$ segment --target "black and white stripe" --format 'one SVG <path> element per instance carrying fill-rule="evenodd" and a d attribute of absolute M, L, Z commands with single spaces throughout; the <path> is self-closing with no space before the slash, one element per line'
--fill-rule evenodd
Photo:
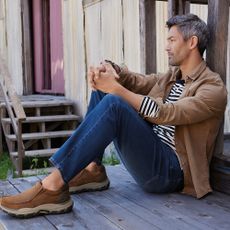
<path fill-rule="evenodd" d="M 143 100 L 139 111 L 141 114 L 146 116 L 153 117 L 156 115 L 159 109 L 157 103 L 151 99 L 152 98 L 146 96 Z"/>
<path fill-rule="evenodd" d="M 162 141 L 163 142 L 170 146 L 171 148 L 175 150 L 175 143 L 174 138 L 175 130 L 175 126 L 167 125 L 153 125 L 153 129 L 155 133 L 159 136 Z M 143 100 L 139 111 L 142 115 L 150 117 L 156 117 L 158 110 L 159 112 L 159 108 L 156 102 L 149 97 L 145 96 Z M 184 81 L 178 80 L 177 81 L 174 85 L 173 85 L 169 94 L 164 103 L 173 103 L 177 101 L 181 95 L 183 91 L 184 87 Z"/>

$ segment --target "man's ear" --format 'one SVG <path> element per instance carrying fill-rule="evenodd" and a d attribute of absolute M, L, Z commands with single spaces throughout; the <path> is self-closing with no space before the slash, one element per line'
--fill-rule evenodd
<path fill-rule="evenodd" d="M 190 49 L 193 49 L 197 47 L 198 45 L 199 40 L 197 36 L 192 36 L 190 39 Z"/>

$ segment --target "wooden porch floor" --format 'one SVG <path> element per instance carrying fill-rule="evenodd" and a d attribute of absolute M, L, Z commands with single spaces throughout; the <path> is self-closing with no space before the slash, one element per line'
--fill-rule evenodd
<path fill-rule="evenodd" d="M 189 196 L 183 195 L 177 193 L 160 195 L 146 193 L 139 188 L 123 166 L 107 166 L 107 172 L 111 182 L 111 186 L 109 190 L 101 192 L 88 193 L 84 193 L 77 195 L 72 195 L 74 202 L 74 208 L 72 212 L 67 214 L 42 216 L 29 219 L 19 219 L 13 218 L 0 211 L 0 229 L 34 230 L 51 229 L 71 229 L 84 230 L 88 229 L 93 230 L 99 229 L 104 230 L 116 229 L 139 230 L 161 229 L 166 230 L 193 229 L 230 229 L 230 196 L 221 193 L 215 192 L 203 199 L 198 200 Z M 10 179 L 7 181 L 0 181 L 0 190 L 7 194 L 13 194 L 26 189 L 43 177 L 27 177 L 29 178 Z"/>

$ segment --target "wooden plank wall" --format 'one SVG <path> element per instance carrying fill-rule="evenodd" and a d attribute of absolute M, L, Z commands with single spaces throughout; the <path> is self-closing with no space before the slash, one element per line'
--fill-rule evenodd
<path fill-rule="evenodd" d="M 0 0 L 0 55 L 3 55 L 3 53 L 6 57 L 7 58 L 6 40 L 6 26 L 5 22 L 6 20 L 5 16 L 6 18 L 5 11 L 5 0 Z"/>
<path fill-rule="evenodd" d="M 7 60 L 10 73 L 12 77 L 13 82 L 16 82 L 15 86 L 17 93 L 21 95 L 23 91 L 23 82 L 22 61 L 22 41 L 21 20 L 21 0 L 15 0 L 13 1 L 5 1 L 6 15 L 6 28 L 7 50 L 8 56 L 7 54 L 8 60 Z M 5 55 L 2 56 L 6 59 Z"/>
<path fill-rule="evenodd" d="M 208 6 L 208 25 L 212 35 L 207 50 L 207 62 L 210 68 L 214 71 L 218 72 L 225 83 L 226 79 L 230 76 L 226 76 L 227 72 L 227 46 L 228 36 L 229 8 L 229 4 L 228 0 L 223 0 L 221 3 L 213 0 L 210 0 Z M 224 139 L 223 135 L 224 125 L 221 125 L 218 136 L 214 152 L 214 156 L 223 155 L 223 145 Z"/>
<path fill-rule="evenodd" d="M 15 87 L 18 94 L 22 94 L 23 90 L 23 83 L 22 60 L 22 44 L 21 21 L 21 0 L 10 1 L 4 0 L 0 0 L 0 54 L 5 61 L 7 62 L 11 76 L 12 76 L 13 82 L 16 82 Z"/>
<path fill-rule="evenodd" d="M 23 72 L 23 95 L 26 95 L 33 94 L 33 79 L 34 81 L 33 74 L 33 39 L 31 39 L 32 33 L 32 20 L 31 22 L 32 11 L 30 6 L 31 2 L 30 0 L 22 0 L 21 2 L 21 6 L 22 18 L 21 16 L 22 22 L 22 29 L 23 27 L 22 34 L 23 39 L 22 44 L 22 56 L 23 66 L 22 64 Z"/>
<path fill-rule="evenodd" d="M 81 1 L 77 1 L 73 0 L 66 1 L 62 0 L 62 10 L 63 32 L 64 54 L 64 67 L 65 89 L 65 96 L 70 99 L 74 100 L 77 106 L 77 112 L 82 115 L 86 112 L 87 90 L 86 74 L 85 57 L 84 30 L 84 25 L 83 10 Z"/>
<path fill-rule="evenodd" d="M 165 25 L 166 21 L 168 17 L 168 3 L 166 2 L 161 2 L 157 1 L 156 4 L 156 35 L 157 33 L 156 40 L 156 44 L 157 42 L 156 48 L 157 56 L 156 54 L 157 66 L 157 72 L 159 72 L 164 73 L 168 68 L 168 61 L 167 52 L 165 51 L 166 43 L 167 38 L 168 30 Z"/>
<path fill-rule="evenodd" d="M 137 0 L 127 0 L 123 1 L 123 16 L 124 46 L 124 61 L 127 66 L 132 70 L 138 72 L 142 71 L 141 70 L 140 61 L 141 58 L 140 53 L 140 46 L 139 21 L 139 5 L 138 7 L 139 1 Z"/>
<path fill-rule="evenodd" d="M 113 62 L 121 63 L 125 62 L 133 71 L 140 71 L 140 46 L 139 23 L 139 0 L 128 0 L 124 1 L 120 0 L 113 1 L 109 0 L 97 1 L 83 1 L 83 7 L 80 1 L 71 0 L 67 1 L 63 1 L 63 25 L 64 47 L 64 63 L 65 87 L 66 97 L 74 100 L 77 105 L 77 109 L 82 116 L 85 113 L 90 92 L 87 82 L 86 76 L 86 72 L 90 65 L 98 65 L 101 60 L 108 59 L 115 61 Z"/>
<path fill-rule="evenodd" d="M 143 55 L 141 55 L 141 40 L 140 23 L 139 0 L 118 0 L 114 1 L 108 0 L 97 0 L 99 1 L 87 0 L 83 1 L 83 5 L 78 1 L 71 0 L 67 1 L 63 1 L 63 18 L 64 56 L 66 96 L 71 99 L 75 100 L 81 114 L 85 113 L 89 96 L 90 90 L 87 83 L 86 74 L 87 68 L 91 65 L 96 65 L 103 59 L 107 58 L 119 63 L 124 62 L 131 70 L 139 72 L 145 72 L 142 61 Z M 165 72 L 168 67 L 167 55 L 165 49 L 167 34 L 167 29 L 164 25 L 168 17 L 168 3 L 165 1 L 156 1 L 156 48 L 157 72 Z M 207 5 L 190 4 L 190 12 L 199 15 L 203 20 L 207 22 L 207 15 L 208 9 Z M 229 123 L 226 122 L 226 131 L 230 131 Z M 226 118 L 227 121 L 230 119 L 228 111 Z M 227 78 L 229 80 L 229 73 Z"/>
<path fill-rule="evenodd" d="M 148 0 L 140 0 L 139 3 L 139 8 L 140 16 L 139 14 L 140 34 L 140 52 L 141 60 L 140 58 L 141 72 L 144 73 L 148 73 L 146 74 L 152 73 L 157 71 L 156 64 L 156 19 L 156 1 Z"/>
<path fill-rule="evenodd" d="M 96 4 L 84 4 L 85 22 L 85 31 L 86 53 L 87 57 L 86 62 L 88 68 L 91 65 L 98 65 L 102 60 L 107 59 L 112 60 L 117 63 L 122 62 L 124 55 L 123 43 L 122 22 L 122 9 L 121 0 L 113 1 L 108 0 L 105 0 L 94 3 Z M 88 92 L 90 95 L 90 88 Z"/>
<path fill-rule="evenodd" d="M 143 68 L 143 51 L 141 47 L 141 36 L 143 37 L 140 30 L 140 4 L 139 0 L 85 0 L 81 1 L 69 0 L 68 1 L 62 0 L 63 42 L 64 40 L 64 61 L 65 93 L 66 97 L 74 100 L 77 106 L 78 113 L 82 115 L 85 113 L 90 90 L 87 83 L 86 74 L 89 65 L 97 64 L 102 60 L 107 58 L 119 63 L 124 62 L 131 70 L 139 72 L 145 72 L 145 68 Z M 20 6 L 20 0 L 8 1 L 4 0 L 0 0 L 0 51 L 7 60 L 14 82 L 17 82 L 16 87 L 18 93 L 22 94 L 23 90 L 22 53 L 22 42 Z M 156 59 L 157 63 L 156 72 L 165 72 L 168 67 L 167 56 L 165 49 L 167 34 L 167 30 L 164 26 L 168 16 L 168 5 L 167 1 L 156 1 Z M 200 16 L 203 20 L 207 21 L 207 5 L 190 4 L 190 11 Z M 225 131 L 230 132 L 230 107 L 228 104 L 225 121 Z M 230 92 L 229 75 L 228 70 L 226 83 Z M 230 48 L 228 45 L 228 53 Z"/>
<path fill-rule="evenodd" d="M 229 133 L 230 131 L 230 13 L 229 11 L 229 16 L 228 33 L 228 46 L 227 53 L 228 51 L 227 56 L 227 64 L 226 85 L 229 93 L 228 94 L 228 102 L 225 114 L 225 122 L 224 131 Z"/>

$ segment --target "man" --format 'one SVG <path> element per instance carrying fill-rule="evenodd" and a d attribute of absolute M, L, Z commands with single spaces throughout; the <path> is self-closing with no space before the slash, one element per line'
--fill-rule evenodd
<path fill-rule="evenodd" d="M 81 124 L 74 133 L 60 149 L 50 160 L 56 168 L 50 175 L 30 189 L 16 196 L 3 197 L 1 206 L 4 211 L 15 216 L 31 216 L 46 213 L 63 213 L 71 210 L 73 204 L 68 191 L 74 192 L 92 190 L 100 190 L 108 188 L 109 182 L 104 168 L 100 163 L 105 147 L 113 140 L 121 160 L 139 185 L 148 192 L 162 193 L 180 191 L 200 198 L 212 191 L 209 182 L 209 165 L 215 144 L 215 141 L 224 112 L 226 104 L 226 89 L 219 75 L 211 71 L 201 57 L 206 49 L 209 34 L 206 24 L 195 15 L 190 14 L 173 17 L 166 22 L 169 29 L 166 50 L 168 54 L 169 64 L 173 67 L 165 74 L 153 74 L 146 76 L 131 72 L 113 63 L 104 62 L 98 67 L 91 67 L 88 74 L 90 84 L 94 90 L 92 94 L 87 115 Z"/>

